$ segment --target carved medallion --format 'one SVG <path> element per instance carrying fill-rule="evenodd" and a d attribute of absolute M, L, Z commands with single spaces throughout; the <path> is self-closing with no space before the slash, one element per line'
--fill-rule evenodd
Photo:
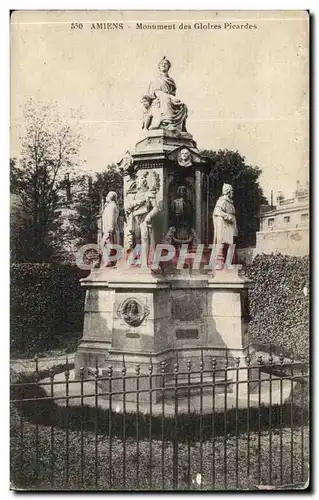
<path fill-rule="evenodd" d="M 185 148 L 184 148 L 178 153 L 178 157 L 177 160 L 179 165 L 183 167 L 188 167 L 192 165 L 192 159 L 191 154 L 189 150 Z"/>
<path fill-rule="evenodd" d="M 122 302 L 118 309 L 118 315 L 129 325 L 133 327 L 137 327 L 141 325 L 145 318 L 149 315 L 149 311 L 148 307 L 138 300 L 134 298 L 128 298 Z"/>

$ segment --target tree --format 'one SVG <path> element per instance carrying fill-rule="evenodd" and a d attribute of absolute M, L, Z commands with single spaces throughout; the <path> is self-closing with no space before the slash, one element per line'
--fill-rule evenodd
<path fill-rule="evenodd" d="M 31 98 L 24 110 L 24 132 L 21 138 L 22 142 L 21 155 L 19 163 L 14 159 L 10 163 L 11 192 L 19 201 L 20 218 L 12 218 L 13 232 L 16 241 L 14 260 L 37 262 L 45 262 L 62 257 L 63 249 L 59 240 L 59 229 L 62 225 L 61 210 L 65 206 L 64 186 L 67 176 L 72 176 L 79 163 L 79 150 L 81 139 L 78 127 L 78 117 L 71 111 L 66 118 L 62 116 L 57 107 L 51 103 L 47 105 L 35 104 Z"/>
<path fill-rule="evenodd" d="M 123 181 L 122 176 L 118 171 L 118 167 L 114 164 L 108 165 L 105 171 L 96 174 L 94 179 L 86 175 L 74 179 L 72 188 L 76 193 L 74 197 L 74 206 L 75 210 L 74 214 L 69 218 L 73 225 L 73 235 L 79 245 L 90 243 L 96 243 L 97 239 L 97 219 L 101 212 L 103 202 L 109 191 L 115 191 L 118 195 L 118 202 L 120 209 L 123 205 Z"/>
<path fill-rule="evenodd" d="M 268 204 L 267 200 L 264 196 L 258 181 L 261 171 L 258 167 L 254 167 L 246 164 L 245 159 L 238 151 L 220 150 L 217 152 L 210 150 L 203 150 L 201 153 L 208 158 L 211 167 L 210 174 L 210 189 L 212 206 L 214 206 L 219 196 L 221 195 L 223 183 L 228 183 L 232 185 L 234 190 L 234 202 L 236 210 L 239 234 L 236 243 L 239 247 L 251 246 L 255 244 L 255 235 L 259 228 L 259 221 L 258 217 L 261 204 Z"/>

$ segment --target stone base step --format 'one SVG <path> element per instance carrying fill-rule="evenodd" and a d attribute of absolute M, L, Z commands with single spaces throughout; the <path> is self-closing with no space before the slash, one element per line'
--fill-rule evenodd
<path fill-rule="evenodd" d="M 164 398 L 167 399 L 174 399 L 176 394 L 178 398 L 204 394 L 207 395 L 213 395 L 213 391 L 217 394 L 225 394 L 225 388 L 227 393 L 232 392 L 234 383 L 230 378 L 226 381 L 224 377 L 215 377 L 214 388 L 213 387 L 213 378 L 208 376 L 203 377 L 202 383 L 200 376 L 192 376 L 189 384 L 188 378 L 178 378 L 176 385 L 174 380 L 170 380 L 165 383 Z"/>

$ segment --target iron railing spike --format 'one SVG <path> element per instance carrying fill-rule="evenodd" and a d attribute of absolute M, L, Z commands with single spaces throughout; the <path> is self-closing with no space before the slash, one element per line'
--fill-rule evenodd
<path fill-rule="evenodd" d="M 35 372 L 36 372 L 40 371 L 38 369 L 38 356 L 37 352 L 34 359 L 35 363 Z"/>

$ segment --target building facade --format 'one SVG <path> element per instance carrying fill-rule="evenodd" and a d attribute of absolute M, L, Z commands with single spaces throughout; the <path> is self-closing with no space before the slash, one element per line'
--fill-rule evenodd
<path fill-rule="evenodd" d="M 260 214 L 260 230 L 256 236 L 256 253 L 274 253 L 279 252 L 287 255 L 300 256 L 309 254 L 309 192 L 308 185 L 301 187 L 298 181 L 296 190 L 291 198 L 286 198 L 280 193 L 278 194 L 275 206 Z"/>

